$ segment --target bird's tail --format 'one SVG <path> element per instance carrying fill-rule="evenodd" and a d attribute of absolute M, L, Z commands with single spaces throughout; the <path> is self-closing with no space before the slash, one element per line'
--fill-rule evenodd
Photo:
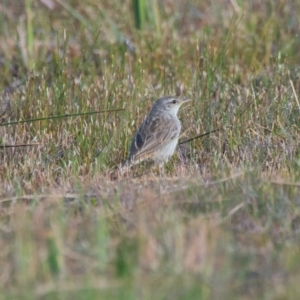
<path fill-rule="evenodd" d="M 120 165 L 119 169 L 122 174 L 126 173 L 132 166 L 133 165 L 132 162 L 131 158 L 128 158 L 124 163 Z"/>

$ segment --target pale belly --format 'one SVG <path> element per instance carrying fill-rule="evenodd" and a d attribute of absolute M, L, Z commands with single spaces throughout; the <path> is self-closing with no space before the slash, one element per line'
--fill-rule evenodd
<path fill-rule="evenodd" d="M 165 163 L 169 160 L 169 158 L 173 155 L 178 143 L 178 138 L 175 138 L 165 145 L 155 151 L 154 155 L 154 159 L 158 164 Z"/>

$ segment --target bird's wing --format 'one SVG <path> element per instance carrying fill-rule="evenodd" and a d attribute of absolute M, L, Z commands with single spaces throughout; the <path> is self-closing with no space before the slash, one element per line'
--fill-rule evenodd
<path fill-rule="evenodd" d="M 130 159 L 141 160 L 146 157 L 152 153 L 159 147 L 163 145 L 169 141 L 177 137 L 180 133 L 181 127 L 180 122 L 171 118 L 167 117 L 163 118 L 161 117 L 156 119 L 146 119 L 136 134 L 132 142 L 130 150 Z"/>

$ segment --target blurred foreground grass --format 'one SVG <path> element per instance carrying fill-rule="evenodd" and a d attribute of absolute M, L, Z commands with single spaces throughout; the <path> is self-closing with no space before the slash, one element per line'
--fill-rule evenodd
<path fill-rule="evenodd" d="M 298 258 L 300 253 L 299 132 L 299 51 L 300 1 L 218 1 L 213 4 L 209 1 L 153 1 L 154 21 L 148 16 L 141 30 L 136 30 L 131 2 L 89 0 L 84 2 L 74 0 L 12 1 L 4 0 L 0 5 L 0 87 L 2 94 L 0 105 L 0 145 L 39 144 L 31 147 L 0 148 L 0 299 L 295 299 L 299 297 L 300 264 Z M 166 167 L 166 178 L 159 178 L 146 166 L 139 167 L 126 178 L 112 178 L 112 169 L 126 157 L 130 139 L 154 100 L 160 96 L 175 93 L 176 85 L 184 86 L 183 95 L 194 98 L 194 102 L 180 113 L 185 139 L 220 127 L 219 132 L 187 144 L 181 149 L 184 158 L 175 155 Z M 73 114 L 74 117 L 8 125 L 9 122 Z M 125 110 L 80 116 L 75 114 L 121 108 Z"/>
<path fill-rule="evenodd" d="M 299 245 L 300 239 L 299 186 L 259 179 L 256 173 L 234 174 L 227 180 L 206 184 L 195 178 L 176 179 L 129 180 L 117 184 L 97 178 L 94 184 L 88 185 L 76 196 L 58 191 L 34 197 L 19 196 L 13 199 L 2 200 L 1 219 L 2 238 L 1 243 L 1 273 L 2 295 L 8 295 L 8 299 L 34 299 L 215 299 L 295 299 L 299 293 Z"/>

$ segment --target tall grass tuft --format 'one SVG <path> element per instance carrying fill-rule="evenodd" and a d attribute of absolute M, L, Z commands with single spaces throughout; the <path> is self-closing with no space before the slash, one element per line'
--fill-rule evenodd
<path fill-rule="evenodd" d="M 154 29 L 158 32 L 160 32 L 160 21 L 159 10 L 157 0 L 132 0 L 132 4 L 134 17 L 135 21 L 135 27 L 138 29 L 145 29 L 147 28 Z"/>

